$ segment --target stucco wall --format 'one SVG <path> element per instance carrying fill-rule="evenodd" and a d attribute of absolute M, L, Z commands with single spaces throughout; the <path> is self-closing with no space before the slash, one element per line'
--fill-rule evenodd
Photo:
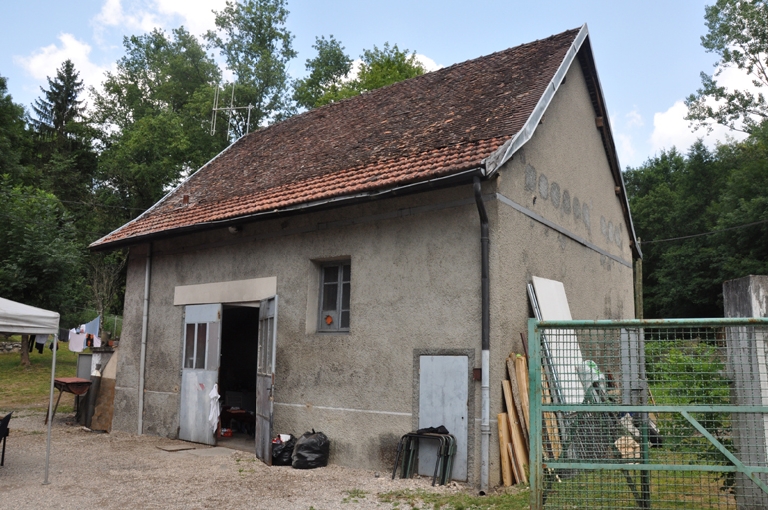
<path fill-rule="evenodd" d="M 414 349 L 479 349 L 480 337 L 479 222 L 470 185 L 456 188 L 249 225 L 233 236 L 226 229 L 153 243 L 147 357 L 144 433 L 173 437 L 177 434 L 181 361 L 182 307 L 172 306 L 175 286 L 276 276 L 279 299 L 275 412 L 275 431 L 299 435 L 309 429 L 323 430 L 332 440 L 331 461 L 347 465 L 382 470 L 391 469 L 398 437 L 414 427 Z M 117 374 L 121 390 L 115 429 L 136 431 L 136 402 L 145 252 L 134 251 L 131 256 L 125 329 L 120 347 L 128 353 Z M 350 333 L 316 333 L 319 261 L 350 258 L 352 271 Z M 472 402 L 476 390 L 471 382 Z"/>
<path fill-rule="evenodd" d="M 496 222 L 491 229 L 491 432 L 490 474 L 498 480 L 500 472 L 496 415 L 505 411 L 500 380 L 506 378 L 505 358 L 510 351 L 522 352 L 520 332 L 527 336 L 527 321 L 530 314 L 525 287 L 533 275 L 563 282 L 573 318 L 586 320 L 634 318 L 634 305 L 632 259 L 629 233 L 599 132 L 595 124 L 595 116 L 581 68 L 576 59 L 530 141 L 500 170 L 494 191 L 507 199 L 491 202 Z M 558 226 L 564 234 L 544 224 L 537 216 Z M 575 214 L 574 204 L 577 198 L 581 214 Z M 510 202 L 527 210 L 527 214 L 512 206 Z"/>
<path fill-rule="evenodd" d="M 470 185 L 245 225 L 236 235 L 223 229 L 153 243 L 145 406 L 144 433 L 173 437 L 177 434 L 181 361 L 182 307 L 172 306 L 175 286 L 276 276 L 279 299 L 275 415 L 275 432 L 300 434 L 312 428 L 324 431 L 332 440 L 331 461 L 354 467 L 391 470 L 397 438 L 418 423 L 414 351 L 474 349 L 474 367 L 480 364 L 480 259 L 479 220 Z M 506 377 L 504 361 L 510 350 L 521 351 L 520 332 L 527 332 L 528 302 L 525 287 L 533 274 L 564 282 L 574 319 L 627 318 L 634 314 L 629 237 L 581 71 L 576 61 L 531 140 L 483 188 L 490 220 L 491 246 L 491 485 L 500 481 L 496 414 L 503 411 L 500 381 Z M 146 250 L 131 249 L 125 314 L 113 428 L 136 432 L 138 359 Z M 348 334 L 315 333 L 320 261 L 349 257 L 352 266 L 351 329 Z M 469 480 L 479 483 L 480 421 L 480 383 L 470 381 Z"/>

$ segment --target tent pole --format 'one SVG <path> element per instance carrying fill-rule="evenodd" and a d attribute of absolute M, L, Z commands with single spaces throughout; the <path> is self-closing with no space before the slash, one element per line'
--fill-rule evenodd
<path fill-rule="evenodd" d="M 44 485 L 50 484 L 49 479 L 49 465 L 51 441 L 52 419 L 54 388 L 54 384 L 56 364 L 58 345 L 58 336 L 56 333 L 53 340 L 53 353 L 49 401 L 47 425 L 47 435 L 46 456 Z"/>

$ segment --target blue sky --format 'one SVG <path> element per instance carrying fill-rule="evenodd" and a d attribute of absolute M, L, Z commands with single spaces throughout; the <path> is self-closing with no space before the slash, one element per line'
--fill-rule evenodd
<path fill-rule="evenodd" d="M 700 37 L 705 33 L 704 6 L 715 0 L 616 0 L 608 1 L 434 0 L 336 0 L 288 0 L 289 24 L 299 56 L 290 64 L 289 73 L 296 78 L 305 75 L 304 61 L 314 55 L 313 44 L 316 36 L 333 34 L 354 58 L 364 50 L 387 42 L 416 51 L 439 66 L 445 66 L 535 40 L 587 23 L 622 166 L 636 166 L 662 149 L 675 146 L 684 151 L 705 132 L 690 133 L 682 100 L 700 85 L 699 72 L 712 72 L 716 57 L 700 47 Z M 155 27 L 170 29 L 182 24 L 198 35 L 213 27 L 213 9 L 221 10 L 224 0 L 80 0 L 76 1 L 30 0 L 4 3 L 0 11 L 0 75 L 9 78 L 9 90 L 15 101 L 28 107 L 40 93 L 39 89 L 67 57 L 72 59 L 87 85 L 99 86 L 105 70 L 111 69 L 123 53 L 122 36 L 144 33 Z M 734 73 L 724 74 L 726 84 L 741 85 L 746 79 Z M 704 139 L 711 145 L 729 135 L 723 128 Z"/>

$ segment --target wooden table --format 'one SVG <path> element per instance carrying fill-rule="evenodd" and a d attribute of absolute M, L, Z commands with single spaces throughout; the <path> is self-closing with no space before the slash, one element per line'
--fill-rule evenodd
<path fill-rule="evenodd" d="M 71 393 L 77 396 L 81 396 L 87 393 L 91 385 L 91 381 L 89 380 L 75 377 L 67 377 L 63 378 L 54 378 L 54 387 L 59 390 L 59 394 L 51 416 L 51 421 L 55 415 L 57 409 L 63 392 Z M 46 425 L 48 421 L 48 413 L 46 413 L 45 420 Z"/>

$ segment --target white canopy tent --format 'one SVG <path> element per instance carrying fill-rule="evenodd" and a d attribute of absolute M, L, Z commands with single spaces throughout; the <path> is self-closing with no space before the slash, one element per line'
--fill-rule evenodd
<path fill-rule="evenodd" d="M 58 313 L 34 307 L 2 298 L 0 298 L 0 332 L 16 334 L 28 334 L 32 335 L 41 334 L 57 334 L 58 330 L 60 317 Z"/>
<path fill-rule="evenodd" d="M 57 335 L 58 333 L 60 315 L 56 312 L 49 311 L 2 298 L 0 298 L 0 333 L 42 335 L 50 334 Z M 44 484 L 48 484 L 49 463 L 52 419 L 51 415 L 53 403 L 55 370 L 56 362 L 57 342 L 54 340 L 48 415 L 47 444 L 45 474 Z"/>

